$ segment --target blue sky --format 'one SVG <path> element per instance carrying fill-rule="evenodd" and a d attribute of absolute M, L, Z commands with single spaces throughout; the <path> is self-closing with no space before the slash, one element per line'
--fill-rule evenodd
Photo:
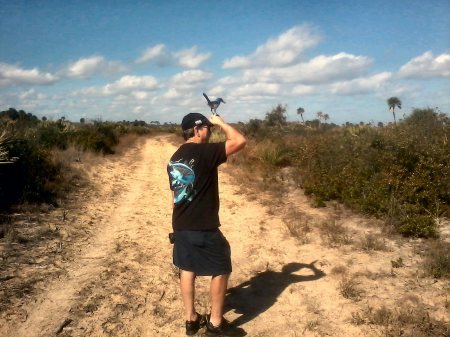
<path fill-rule="evenodd" d="M 106 120 L 137 120 L 168 122 L 179 122 L 184 114 L 194 111 L 209 114 L 202 92 L 206 92 L 212 98 L 222 97 L 226 103 L 217 110 L 226 120 L 234 122 L 264 117 L 276 104 L 287 105 L 289 120 L 298 120 L 296 109 L 303 106 L 305 119 L 314 119 L 318 111 L 328 114 L 332 123 L 392 121 L 386 102 L 390 96 L 398 96 L 404 104 L 396 114 L 400 118 L 417 107 L 438 107 L 443 112 L 450 113 L 450 0 L 409 1 L 287 1 L 129 1 L 0 1 L 0 110 L 14 108 L 55 119 L 63 116 L 77 122 L 81 117 Z"/>

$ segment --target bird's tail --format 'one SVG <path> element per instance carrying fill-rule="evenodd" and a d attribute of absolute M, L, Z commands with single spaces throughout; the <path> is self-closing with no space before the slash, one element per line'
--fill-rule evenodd
<path fill-rule="evenodd" d="M 209 106 L 211 103 L 210 99 L 208 97 L 204 92 L 203 95 L 206 99 L 208 103 Z"/>

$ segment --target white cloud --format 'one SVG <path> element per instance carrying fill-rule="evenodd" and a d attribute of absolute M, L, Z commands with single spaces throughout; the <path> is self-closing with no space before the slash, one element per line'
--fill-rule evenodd
<path fill-rule="evenodd" d="M 369 58 L 364 56 L 357 56 L 345 53 L 340 53 L 330 56 L 320 55 L 305 63 L 300 63 L 288 67 L 256 69 L 250 69 L 243 72 L 243 79 L 247 81 L 255 81 L 274 82 L 308 84 L 316 84 L 332 82 L 338 80 L 355 78 L 364 74 L 373 61 Z"/>
<path fill-rule="evenodd" d="M 247 56 L 235 56 L 224 61 L 223 68 L 227 69 L 236 68 L 262 67 L 267 66 L 286 66 L 297 62 L 302 53 L 307 49 L 315 46 L 320 42 L 321 37 L 313 27 L 309 25 L 304 25 L 300 26 L 295 26 L 277 37 L 269 39 L 266 43 L 258 47 L 255 52 Z"/>
<path fill-rule="evenodd" d="M 163 66 L 176 65 L 186 68 L 191 69 L 198 68 L 200 65 L 211 57 L 211 53 L 199 53 L 196 46 L 186 49 L 181 50 L 176 52 L 169 53 L 165 45 L 163 44 L 158 44 L 145 50 L 138 59 L 135 60 L 135 63 L 139 64 L 151 61 L 155 61 L 159 66 Z"/>
<path fill-rule="evenodd" d="M 161 96 L 163 97 L 163 98 L 171 100 L 171 99 L 180 98 L 182 96 L 181 93 L 174 88 L 169 88 L 169 90 Z"/>
<path fill-rule="evenodd" d="M 423 54 L 413 59 L 401 67 L 399 73 L 400 77 L 422 79 L 433 78 L 446 77 L 450 77 L 450 54 L 446 53 L 440 55 L 436 57 L 434 57 L 431 51 L 428 51 Z"/>
<path fill-rule="evenodd" d="M 365 56 L 357 56 L 342 52 L 336 55 L 328 56 L 321 55 L 316 57 L 307 63 L 299 66 L 296 70 L 301 72 L 297 74 L 306 81 L 312 83 L 322 83 L 344 78 L 352 78 L 364 74 L 372 63 L 372 59 Z M 301 74 L 304 70 L 305 74 Z"/>
<path fill-rule="evenodd" d="M 209 94 L 213 95 L 218 96 L 225 92 L 226 90 L 226 88 L 222 85 L 216 85 L 208 90 L 208 94 Z"/>
<path fill-rule="evenodd" d="M 133 113 L 136 114 L 142 114 L 145 110 L 146 109 L 142 106 L 137 106 L 133 109 Z"/>
<path fill-rule="evenodd" d="M 280 85 L 275 83 L 254 83 L 252 84 L 245 84 L 239 87 L 232 91 L 232 95 L 235 96 L 242 96 L 267 95 L 274 95 L 278 94 L 280 89 Z"/>
<path fill-rule="evenodd" d="M 124 71 L 125 67 L 118 62 L 108 61 L 102 56 L 91 56 L 91 57 L 79 59 L 78 61 L 72 63 L 64 70 L 62 72 L 64 75 L 70 78 L 77 78 L 81 79 L 88 78 L 95 74 L 108 74 L 120 72 Z"/>
<path fill-rule="evenodd" d="M 20 109 L 35 114 L 37 110 L 43 110 L 47 113 L 48 102 L 55 102 L 54 97 L 48 95 L 38 91 L 37 92 L 35 88 L 26 90 L 18 91 L 4 92 L 0 94 L 0 106 L 5 107 L 14 107 L 19 110 Z"/>
<path fill-rule="evenodd" d="M 319 94 L 322 92 L 335 93 L 339 91 L 342 95 L 346 89 L 350 95 L 350 89 L 344 88 L 348 81 L 359 79 L 351 84 L 361 92 L 370 88 L 375 89 L 377 85 L 382 86 L 386 74 L 365 78 L 372 62 L 372 58 L 344 53 L 334 55 L 320 55 L 310 60 L 283 67 L 250 68 L 242 71 L 236 75 L 223 77 L 214 82 L 207 92 L 213 95 L 227 97 L 233 100 L 262 103 L 273 102 L 274 97 L 290 100 L 294 96 Z M 331 92 L 333 83 L 341 83 L 333 88 L 335 92 Z"/>
<path fill-rule="evenodd" d="M 44 85 L 52 84 L 58 80 L 59 78 L 49 73 L 44 73 L 40 71 L 36 68 L 30 69 L 22 69 L 16 66 L 4 63 L 0 63 L 0 86 L 5 86 L 21 84 Z"/>
<path fill-rule="evenodd" d="M 241 69 L 251 67 L 252 63 L 251 61 L 251 57 L 237 56 L 235 56 L 230 59 L 225 60 L 223 66 L 224 69 L 231 69 L 236 68 Z"/>
<path fill-rule="evenodd" d="M 297 95 L 310 95 L 315 93 L 316 92 L 316 88 L 313 86 L 308 85 L 304 85 L 300 84 L 301 85 L 296 85 L 292 90 L 292 94 Z"/>
<path fill-rule="evenodd" d="M 128 94 L 132 93 L 135 98 L 142 99 L 145 97 L 144 92 L 152 91 L 158 88 L 158 83 L 157 79 L 152 76 L 137 76 L 127 75 L 122 77 L 118 80 L 112 83 L 110 83 L 102 87 L 90 87 L 79 90 L 74 93 L 75 96 L 108 96 L 115 95 Z M 116 99 L 120 99 L 120 95 L 114 98 Z"/>
<path fill-rule="evenodd" d="M 223 64 L 223 68 L 230 69 L 241 69 L 240 73 L 235 76 L 224 77 L 218 80 L 212 90 L 223 92 L 227 95 L 241 99 L 245 98 L 254 101 L 270 100 L 275 95 L 290 97 L 298 95 L 311 95 L 325 90 L 330 92 L 332 83 L 343 82 L 333 88 L 336 91 L 345 92 L 350 90 L 345 88 L 346 82 L 355 79 L 360 80 L 351 84 L 358 86 L 358 90 L 369 90 L 368 88 L 382 82 L 382 76 L 375 77 L 364 80 L 373 61 L 370 57 L 342 52 L 332 55 L 320 55 L 308 60 L 304 60 L 304 52 L 309 49 L 319 44 L 322 38 L 315 27 L 308 25 L 294 27 L 274 38 L 268 39 L 264 44 L 257 47 L 253 53 L 245 56 L 240 55 L 226 60 Z"/>
<path fill-rule="evenodd" d="M 150 97 L 150 93 L 145 91 L 134 91 L 131 93 L 133 97 L 139 100 L 145 100 L 149 98 Z"/>
<path fill-rule="evenodd" d="M 29 90 L 28 90 L 18 93 L 18 98 L 21 100 L 42 100 L 47 98 L 47 95 L 38 92 L 37 93 L 35 89 L 31 89 Z"/>
<path fill-rule="evenodd" d="M 216 81 L 218 85 L 223 85 L 230 86 L 236 85 L 242 83 L 243 79 L 238 76 L 228 76 L 220 78 Z"/>
<path fill-rule="evenodd" d="M 212 78 L 213 74 L 212 73 L 196 69 L 197 70 L 187 70 L 183 72 L 179 73 L 175 75 L 171 78 L 171 82 L 175 84 L 176 85 L 188 85 L 197 83 L 205 81 L 211 78 Z"/>
<path fill-rule="evenodd" d="M 342 52 L 334 55 L 320 55 L 309 60 L 288 66 L 278 67 L 249 68 L 240 72 L 236 75 L 223 77 L 214 82 L 208 90 L 209 94 L 225 97 L 229 97 L 231 101 L 263 105 L 274 103 L 274 98 L 290 101 L 293 97 L 313 95 L 322 93 L 335 94 L 339 91 L 340 94 L 351 94 L 350 90 L 353 84 L 354 93 L 372 90 L 375 91 L 377 87 L 382 87 L 390 73 L 379 74 L 365 78 L 373 61 L 370 57 L 354 55 Z M 340 84 L 333 87 L 334 82 Z M 355 79 L 356 81 L 347 83 Z"/>
<path fill-rule="evenodd" d="M 84 88 L 74 91 L 72 94 L 72 96 L 84 97 L 87 96 L 104 96 L 100 87 L 86 87 L 88 88 Z"/>
<path fill-rule="evenodd" d="M 167 47 L 163 44 L 158 44 L 154 46 L 147 48 L 135 62 L 137 64 L 145 63 L 154 60 L 159 66 L 169 65 L 173 62 L 172 57 L 167 51 Z"/>
<path fill-rule="evenodd" d="M 392 77 L 392 73 L 388 72 L 383 72 L 369 77 L 352 79 L 353 80 L 339 82 L 335 83 L 330 86 L 330 91 L 335 94 L 349 95 L 356 94 L 364 94 L 368 93 L 373 92 L 379 89 Z"/>
<path fill-rule="evenodd" d="M 158 84 L 157 79 L 152 76 L 136 76 L 128 75 L 124 76 L 115 82 L 110 84 L 108 84 L 104 87 L 104 91 L 109 94 L 112 94 L 128 92 L 134 90 L 153 90 L 157 88 Z"/>
<path fill-rule="evenodd" d="M 199 53 L 197 52 L 197 48 L 195 45 L 194 47 L 187 49 L 182 50 L 178 52 L 173 53 L 173 56 L 177 63 L 183 67 L 188 68 L 195 68 L 199 67 L 201 63 L 205 62 L 207 60 L 211 57 L 211 53 Z"/>

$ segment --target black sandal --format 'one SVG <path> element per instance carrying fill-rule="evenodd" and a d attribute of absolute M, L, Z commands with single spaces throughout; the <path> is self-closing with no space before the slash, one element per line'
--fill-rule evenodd
<path fill-rule="evenodd" d="M 197 319 L 194 321 L 186 321 L 185 326 L 186 324 L 186 335 L 191 336 L 196 334 L 200 329 L 206 325 L 206 317 L 205 315 L 201 315 L 197 313 Z"/>

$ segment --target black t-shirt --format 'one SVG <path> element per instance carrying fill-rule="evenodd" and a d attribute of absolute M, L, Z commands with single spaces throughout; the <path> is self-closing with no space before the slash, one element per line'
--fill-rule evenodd
<path fill-rule="evenodd" d="M 174 207 L 172 217 L 172 225 L 174 230 L 203 230 L 214 229 L 220 226 L 219 217 L 219 202 L 218 179 L 217 167 L 227 160 L 225 148 L 225 142 L 219 143 L 188 143 L 184 144 L 173 154 L 167 167 L 168 176 L 171 190 L 174 192 Z"/>

